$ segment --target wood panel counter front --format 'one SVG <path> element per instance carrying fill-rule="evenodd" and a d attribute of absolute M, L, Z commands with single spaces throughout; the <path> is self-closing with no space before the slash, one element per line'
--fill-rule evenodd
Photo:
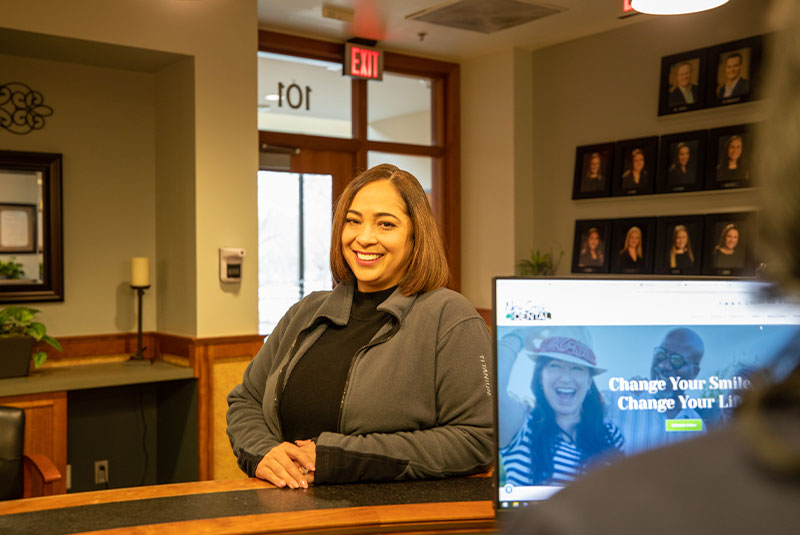
<path fill-rule="evenodd" d="M 304 490 L 279 489 L 261 480 L 208 481 L 100 491 L 0 502 L 0 533 L 28 534 L 83 533 L 98 531 L 116 534 L 158 533 L 167 535 L 208 534 L 223 535 L 273 533 L 490 533 L 497 530 L 491 501 L 492 479 L 483 477 L 412 482 L 336 485 L 322 485 Z"/>

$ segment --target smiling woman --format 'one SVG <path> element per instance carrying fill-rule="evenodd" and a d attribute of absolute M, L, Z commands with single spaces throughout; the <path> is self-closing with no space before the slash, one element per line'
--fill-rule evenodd
<path fill-rule="evenodd" d="M 588 332 L 583 329 L 556 328 L 547 338 L 523 341 L 523 334 L 511 333 L 508 337 L 522 343 L 521 348 L 535 363 L 530 387 L 535 400 L 533 408 L 528 412 L 520 429 L 507 443 L 500 436 L 501 474 L 501 485 L 548 485 L 561 486 L 573 480 L 597 463 L 607 463 L 610 458 L 621 453 L 623 438 L 618 428 L 604 418 L 604 411 L 600 394 L 593 378 L 607 370 L 598 367 Z"/>
<path fill-rule="evenodd" d="M 342 234 L 342 250 L 348 266 L 356 278 L 359 291 L 366 292 L 383 290 L 397 285 L 405 273 L 408 261 L 410 246 L 410 220 L 406 214 L 403 202 L 393 185 L 386 180 L 380 180 L 367 185 L 357 193 L 348 209 Z"/>
<path fill-rule="evenodd" d="M 337 283 L 358 280 L 359 287 L 370 282 L 360 279 L 359 272 L 365 277 L 374 276 L 374 271 L 362 270 L 347 258 L 345 249 L 352 249 L 345 242 L 346 236 L 350 236 L 361 227 L 361 220 L 356 220 L 355 226 L 351 227 L 352 209 L 370 211 L 371 219 L 385 227 L 400 224 L 408 238 L 407 259 L 393 259 L 398 263 L 393 271 L 402 290 L 406 295 L 429 291 L 445 285 L 448 280 L 448 268 L 444 249 L 438 229 L 424 190 L 414 176 L 393 166 L 384 164 L 373 167 L 355 178 L 347 187 L 336 204 L 332 233 L 334 237 L 341 236 L 341 247 L 336 243 L 331 244 L 331 266 L 334 279 Z M 397 237 L 396 232 L 383 230 L 388 245 L 390 233 Z M 384 218 L 376 220 L 376 216 Z"/>
<path fill-rule="evenodd" d="M 492 398 L 489 382 L 490 336 L 486 324 L 466 298 L 444 287 L 449 274 L 442 242 L 423 188 L 412 175 L 386 163 L 372 168 L 352 179 L 336 203 L 331 232 L 331 271 L 337 286 L 331 291 L 313 293 L 294 305 L 281 320 L 229 396 L 228 433 L 241 470 L 281 487 L 307 488 L 310 484 L 433 478 L 472 474 L 486 470 L 491 460 Z"/>

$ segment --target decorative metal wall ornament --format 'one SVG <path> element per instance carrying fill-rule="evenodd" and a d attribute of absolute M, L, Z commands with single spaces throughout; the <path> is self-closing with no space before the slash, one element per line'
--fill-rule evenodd
<path fill-rule="evenodd" d="M 44 117 L 50 117 L 53 113 L 53 109 L 49 106 L 43 104 L 44 96 L 38 91 L 32 89 L 24 83 L 12 82 L 0 85 L 0 126 L 13 133 L 22 135 L 43 128 L 45 123 Z"/>

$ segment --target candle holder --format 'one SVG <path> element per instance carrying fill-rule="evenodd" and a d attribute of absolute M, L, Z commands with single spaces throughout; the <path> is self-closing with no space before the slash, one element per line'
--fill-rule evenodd
<path fill-rule="evenodd" d="M 135 286 L 131 285 L 131 288 L 137 290 L 138 312 L 137 348 L 136 354 L 131 356 L 125 363 L 130 365 L 141 364 L 153 364 L 153 359 L 144 359 L 143 351 L 147 348 L 142 345 L 143 340 L 142 327 L 142 300 L 145 290 L 151 286 Z"/>

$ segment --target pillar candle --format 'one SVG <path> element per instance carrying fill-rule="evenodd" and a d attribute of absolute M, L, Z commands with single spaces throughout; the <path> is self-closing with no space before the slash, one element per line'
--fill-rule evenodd
<path fill-rule="evenodd" d="M 144 287 L 149 286 L 149 259 L 146 257 L 134 257 L 131 261 L 131 286 L 138 287 Z"/>

